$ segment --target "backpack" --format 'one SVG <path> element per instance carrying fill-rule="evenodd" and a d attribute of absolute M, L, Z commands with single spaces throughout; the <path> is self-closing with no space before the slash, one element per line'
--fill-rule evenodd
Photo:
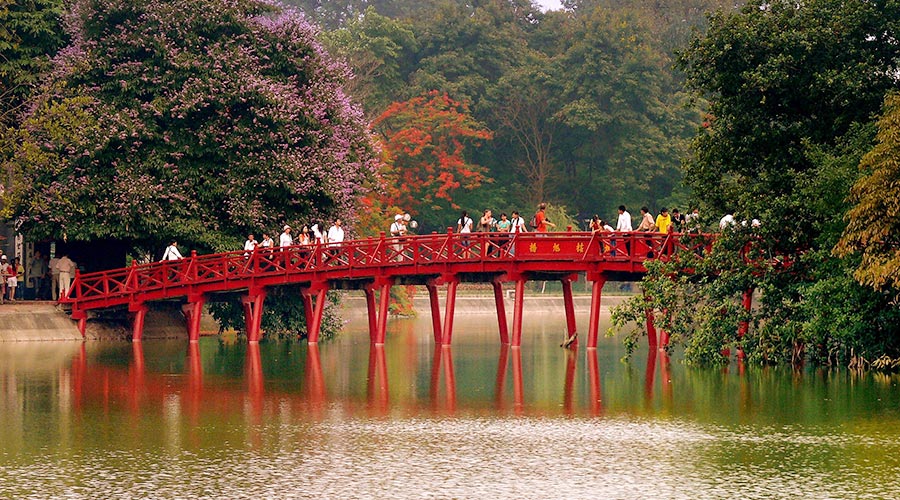
<path fill-rule="evenodd" d="M 529 222 L 529 226 L 533 229 L 537 229 L 538 227 L 537 214 L 534 214 Z"/>

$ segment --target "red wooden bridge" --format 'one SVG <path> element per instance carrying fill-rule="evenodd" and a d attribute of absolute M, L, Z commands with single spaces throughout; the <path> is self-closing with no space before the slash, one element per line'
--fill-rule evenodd
<path fill-rule="evenodd" d="M 521 346 L 523 307 L 526 280 L 557 280 L 562 283 L 568 334 L 575 335 L 576 327 L 571 285 L 581 273 L 593 284 L 587 347 L 597 347 L 602 285 L 609 279 L 636 280 L 646 272 L 643 262 L 649 258 L 672 259 L 682 252 L 707 251 L 713 238 L 709 235 L 690 234 L 561 232 L 555 233 L 478 233 L 446 233 L 395 238 L 375 238 L 347 241 L 340 244 L 321 244 L 192 256 L 180 260 L 143 264 L 115 270 L 76 275 L 68 296 L 60 301 L 69 304 L 83 336 L 89 311 L 124 306 L 132 315 L 133 340 L 141 340 L 148 302 L 183 299 L 190 342 L 199 340 L 200 317 L 204 304 L 228 293 L 241 292 L 248 340 L 256 343 L 261 337 L 260 325 L 267 289 L 290 284 L 299 288 L 298 299 L 303 301 L 309 344 L 317 344 L 327 290 L 362 290 L 366 297 L 370 337 L 374 345 L 384 344 L 391 285 L 425 285 L 429 294 L 435 343 L 447 345 L 451 344 L 457 285 L 462 282 L 491 283 L 494 292 L 501 343 Z M 512 333 L 510 337 L 503 297 L 503 283 L 513 283 L 515 289 Z M 442 320 L 437 287 L 446 285 L 446 302 Z"/>

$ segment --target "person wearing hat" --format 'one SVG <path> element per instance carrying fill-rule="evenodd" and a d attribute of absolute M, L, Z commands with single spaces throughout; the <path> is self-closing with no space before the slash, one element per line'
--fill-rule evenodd
<path fill-rule="evenodd" d="M 392 237 L 398 238 L 397 243 L 392 246 L 394 250 L 395 260 L 402 261 L 402 244 L 400 238 L 406 235 L 408 231 L 406 223 L 402 214 L 396 214 L 394 218 L 394 222 L 391 224 L 390 231 Z"/>
<path fill-rule="evenodd" d="M 288 225 L 285 225 L 279 239 L 279 247 L 287 247 L 293 245 L 293 240 L 290 234 L 292 228 Z"/>

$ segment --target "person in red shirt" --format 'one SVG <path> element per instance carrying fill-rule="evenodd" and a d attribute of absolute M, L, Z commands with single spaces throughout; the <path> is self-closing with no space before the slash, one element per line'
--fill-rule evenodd
<path fill-rule="evenodd" d="M 535 216 L 536 228 L 536 232 L 548 232 L 548 227 L 557 227 L 546 216 L 545 211 L 546 207 L 546 203 L 540 203 L 539 208 Z"/>

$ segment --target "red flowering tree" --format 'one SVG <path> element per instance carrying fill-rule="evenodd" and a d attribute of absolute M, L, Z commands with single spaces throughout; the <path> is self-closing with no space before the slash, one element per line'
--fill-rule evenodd
<path fill-rule="evenodd" d="M 451 99 L 447 94 L 432 91 L 407 101 L 394 103 L 374 121 L 374 127 L 381 135 L 388 156 L 384 173 L 387 204 L 402 207 L 414 215 L 459 208 L 453 199 L 462 190 L 473 190 L 488 180 L 484 168 L 468 161 L 465 155 L 467 147 L 476 146 L 492 137 L 492 133 L 472 116 L 466 104 Z"/>

